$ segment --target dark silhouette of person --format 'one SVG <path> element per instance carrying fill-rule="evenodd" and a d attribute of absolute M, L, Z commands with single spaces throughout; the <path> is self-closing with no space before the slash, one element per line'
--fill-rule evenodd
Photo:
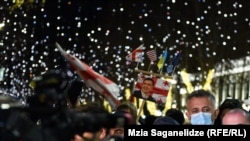
<path fill-rule="evenodd" d="M 154 120 L 153 125 L 180 125 L 180 123 L 173 118 L 169 116 L 163 116 L 165 117 L 160 117 Z"/>
<path fill-rule="evenodd" d="M 133 91 L 133 96 L 144 99 L 155 102 L 155 99 L 151 96 L 154 85 L 154 80 L 151 78 L 145 78 L 143 81 L 142 85 L 140 90 L 137 90 Z"/>
<path fill-rule="evenodd" d="M 222 125 L 222 119 L 223 117 L 226 113 L 228 111 L 235 108 L 242 108 L 242 106 L 241 102 L 237 99 L 225 99 L 221 105 L 219 107 L 219 111 L 215 120 L 214 125 Z"/>
<path fill-rule="evenodd" d="M 179 109 L 171 108 L 166 111 L 165 116 L 168 116 L 172 118 L 178 122 L 179 124 L 180 125 L 184 125 L 185 121 L 184 113 L 180 110 Z"/>

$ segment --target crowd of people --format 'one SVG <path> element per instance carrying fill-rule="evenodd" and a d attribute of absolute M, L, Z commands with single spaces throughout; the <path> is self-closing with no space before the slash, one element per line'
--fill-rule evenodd
<path fill-rule="evenodd" d="M 117 110 L 111 112 L 99 103 L 95 102 L 91 102 L 81 105 L 70 108 L 75 112 L 84 114 L 92 116 L 84 117 L 84 123 L 80 122 L 81 126 L 77 126 L 77 128 L 85 128 L 83 129 L 77 129 L 78 132 L 75 132 L 70 141 L 84 141 L 88 140 L 95 141 L 111 141 L 111 139 L 115 141 L 123 141 L 124 135 L 124 127 L 127 125 L 250 125 L 250 112 L 244 109 L 240 101 L 236 99 L 227 99 L 218 106 L 218 109 L 216 106 L 216 100 L 214 96 L 211 92 L 202 89 L 196 90 L 189 94 L 186 98 L 186 110 L 185 114 L 182 110 L 175 108 L 171 108 L 165 111 L 165 114 L 157 117 L 149 114 L 143 122 L 137 121 L 138 114 L 138 110 L 132 102 L 128 101 L 124 101 L 115 109 Z M 146 122 L 144 121 L 149 120 Z"/>
<path fill-rule="evenodd" d="M 216 107 L 216 100 L 214 96 L 211 92 L 202 89 L 196 90 L 189 94 L 186 99 L 186 113 L 179 109 L 173 108 L 168 109 L 165 114 L 159 117 L 154 116 L 150 115 L 148 116 L 151 121 L 146 123 L 147 122 L 136 122 L 137 114 L 137 110 L 132 102 L 127 101 L 118 106 L 116 111 L 113 114 L 122 113 L 124 118 L 125 113 L 129 115 L 126 116 L 126 122 L 125 122 L 119 126 L 111 128 L 106 133 L 106 137 L 114 137 L 118 139 L 122 140 L 124 136 L 124 125 L 166 125 L 250 125 L 250 112 L 243 108 L 240 101 L 236 99 L 226 99 L 223 103 Z M 83 139 L 79 140 L 73 140 L 76 141 L 83 141 Z M 84 135 L 81 136 L 84 137 Z"/>
<path fill-rule="evenodd" d="M 46 91 L 41 91 L 41 87 L 39 87 L 37 94 L 29 99 L 31 108 L 23 110 L 28 111 L 31 116 L 23 115 L 22 111 L 17 111 L 8 123 L 7 121 L 9 132 L 15 129 L 15 135 L 20 135 L 16 139 L 24 138 L 28 139 L 32 137 L 33 129 L 38 130 L 37 134 L 42 131 L 48 134 L 48 130 L 43 130 L 40 128 L 36 128 L 35 124 L 40 123 L 40 124 L 50 128 L 56 125 L 55 129 L 59 129 L 63 131 L 63 133 L 68 134 L 64 130 L 68 131 L 72 128 L 75 132 L 72 132 L 71 141 L 123 141 L 124 135 L 124 127 L 127 125 L 250 125 L 250 112 L 243 108 L 241 102 L 236 99 L 226 99 L 218 106 L 216 106 L 216 99 L 212 92 L 202 89 L 196 90 L 187 95 L 186 100 L 186 108 L 185 112 L 176 108 L 167 109 L 163 115 L 158 117 L 151 115 L 147 115 L 146 119 L 137 121 L 138 117 L 142 118 L 133 102 L 127 101 L 123 101 L 114 111 L 110 111 L 101 104 L 96 102 L 88 102 L 84 104 L 76 106 L 73 106 L 71 101 L 71 107 L 65 107 L 66 103 L 70 101 L 64 100 L 60 94 L 62 88 L 56 90 L 55 95 L 51 95 L 54 89 L 54 83 L 50 84 L 53 81 L 46 81 L 52 79 L 50 75 L 45 81 L 50 83 L 40 83 Z M 51 110 L 50 107 L 57 110 L 47 111 L 44 113 L 38 113 L 36 108 L 34 113 L 33 107 L 42 107 L 46 106 L 47 110 Z M 146 79 L 143 88 L 144 89 L 150 90 L 153 84 L 152 80 Z M 50 94 L 45 102 L 40 99 L 48 90 Z M 16 129 L 27 128 L 29 132 L 23 132 L 24 130 L 18 130 Z M 32 135 L 32 136 L 21 135 L 25 133 Z M 64 137 L 64 135 L 59 132 L 59 136 Z M 20 121 L 25 123 L 21 125 Z M 145 100 L 145 96 L 141 98 Z M 18 119 L 16 121 L 12 119 Z M 62 125 L 58 125 L 59 122 Z M 69 137 L 66 134 L 65 137 Z M 31 122 L 33 119 L 34 123 Z"/>

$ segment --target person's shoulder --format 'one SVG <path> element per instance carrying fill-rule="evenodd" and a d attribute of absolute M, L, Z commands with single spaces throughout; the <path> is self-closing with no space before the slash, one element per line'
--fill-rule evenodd
<path fill-rule="evenodd" d="M 142 98 L 142 95 L 140 90 L 137 90 L 133 92 L 133 96 L 140 98 Z"/>
<path fill-rule="evenodd" d="M 133 90 L 133 94 L 141 94 L 141 90 L 135 90 L 134 92 Z"/>
<path fill-rule="evenodd" d="M 157 101 L 151 96 L 150 96 L 146 99 L 154 102 Z"/>

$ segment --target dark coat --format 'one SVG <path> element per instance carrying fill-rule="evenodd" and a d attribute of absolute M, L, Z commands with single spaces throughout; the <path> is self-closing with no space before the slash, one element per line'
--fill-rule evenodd
<path fill-rule="evenodd" d="M 137 91 L 133 91 L 133 96 L 135 96 L 135 97 L 144 99 L 146 99 L 142 97 L 142 95 L 141 90 L 135 90 Z M 155 99 L 150 95 L 146 100 L 152 101 L 155 102 Z"/>

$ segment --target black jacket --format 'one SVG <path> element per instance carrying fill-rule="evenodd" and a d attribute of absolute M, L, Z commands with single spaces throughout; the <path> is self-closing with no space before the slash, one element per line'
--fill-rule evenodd
<path fill-rule="evenodd" d="M 141 90 L 136 90 L 138 91 L 133 91 L 133 96 L 135 96 L 135 97 L 144 99 L 146 99 L 142 97 L 142 95 Z M 150 95 L 146 100 L 147 100 L 155 102 L 155 99 Z"/>

